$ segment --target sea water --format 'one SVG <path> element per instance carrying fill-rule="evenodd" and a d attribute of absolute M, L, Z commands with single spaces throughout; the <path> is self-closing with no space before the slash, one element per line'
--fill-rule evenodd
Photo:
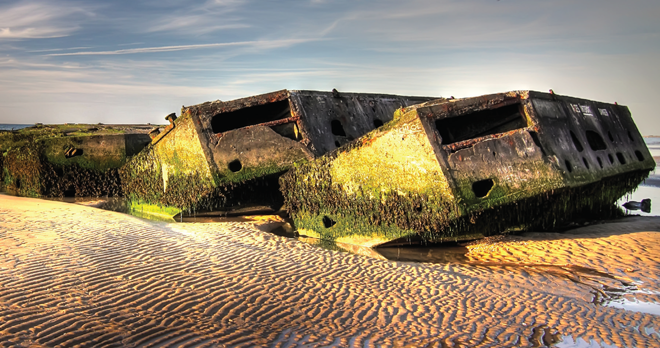
<path fill-rule="evenodd" d="M 621 206 L 628 201 L 635 201 L 639 202 L 646 198 L 651 200 L 651 212 L 643 212 L 640 210 L 635 210 L 627 211 L 630 215 L 651 216 L 660 216 L 660 188 L 657 184 L 660 179 L 660 171 L 657 166 L 650 174 L 649 178 L 640 184 L 634 192 L 622 198 L 616 203 Z M 644 139 L 651 154 L 656 160 L 656 166 L 659 163 L 658 158 L 660 158 L 660 137 L 648 137 Z"/>
<path fill-rule="evenodd" d="M 32 126 L 34 126 L 34 124 L 0 124 L 0 131 L 4 131 L 9 130 L 9 131 L 13 130 L 17 130 L 25 128 Z"/>

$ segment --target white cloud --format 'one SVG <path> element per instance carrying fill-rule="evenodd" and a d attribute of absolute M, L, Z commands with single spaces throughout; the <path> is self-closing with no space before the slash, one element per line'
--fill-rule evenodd
<path fill-rule="evenodd" d="M 171 13 L 164 15 L 158 16 L 154 19 L 146 22 L 145 32 L 175 32 L 187 35 L 200 35 L 227 29 L 242 29 L 250 27 L 241 17 L 234 14 L 239 8 L 245 4 L 245 1 L 235 0 L 210 0 L 198 6 L 184 6 Z"/>
<path fill-rule="evenodd" d="M 197 49 L 212 48 L 239 46 L 248 46 L 263 49 L 270 49 L 290 46 L 311 41 L 316 41 L 313 39 L 286 39 L 284 40 L 254 41 L 228 42 L 224 43 L 199 44 L 170 46 L 151 47 L 126 49 L 107 51 L 87 51 L 49 54 L 46 56 L 69 56 L 92 55 L 119 55 L 145 53 L 168 52 Z"/>
<path fill-rule="evenodd" d="M 76 24 L 72 23 L 72 18 L 75 15 L 85 14 L 89 16 L 90 12 L 79 7 L 62 4 L 58 4 L 54 2 L 41 2 L 21 1 L 13 4 L 0 7 L 0 39 L 18 39 L 41 38 L 49 38 L 60 37 L 69 35 L 80 27 Z"/>
<path fill-rule="evenodd" d="M 90 46 L 81 46 L 81 47 L 61 48 L 46 49 L 36 50 L 26 51 L 29 53 L 34 53 L 53 52 L 70 50 L 76 50 L 93 48 Z"/>
<path fill-rule="evenodd" d="M 204 34 L 220 30 L 249 28 L 249 25 L 242 23 L 220 24 L 210 24 L 204 22 L 209 22 L 206 16 L 191 16 L 177 17 L 176 21 L 170 21 L 169 19 L 161 20 L 147 28 L 147 32 L 176 31 L 184 31 L 188 34 Z"/>

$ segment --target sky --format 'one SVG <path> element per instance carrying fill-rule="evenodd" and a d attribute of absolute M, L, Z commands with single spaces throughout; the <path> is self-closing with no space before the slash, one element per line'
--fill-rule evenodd
<path fill-rule="evenodd" d="M 64 1 L 0 0 L 0 123 L 166 123 L 163 117 L 172 112 L 180 113 L 181 107 L 219 99 L 224 101 L 283 89 L 331 90 L 459 98 L 506 91 L 530 89 L 626 105 L 643 135 L 660 135 L 660 118 L 657 114 L 660 82 L 660 0 L 577 0 L 478 0 L 346 1 L 318 0 L 276 1 L 228 0 Z"/>

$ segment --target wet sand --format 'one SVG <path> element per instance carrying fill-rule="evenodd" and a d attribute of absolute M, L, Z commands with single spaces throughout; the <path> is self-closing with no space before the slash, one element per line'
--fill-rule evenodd
<path fill-rule="evenodd" d="M 433 347 L 538 347 L 554 345 L 558 347 L 660 347 L 660 313 L 652 314 L 653 304 L 660 304 L 660 217 L 640 217 L 578 229 L 562 234 L 529 233 L 469 246 L 468 259 L 474 264 L 458 263 L 433 264 L 389 261 L 322 249 L 295 240 L 262 232 L 248 222 L 177 224 L 142 220 L 135 217 L 79 205 L 0 195 L 0 346 L 202 347 L 233 346 L 314 347 L 428 346 Z M 627 302 L 642 304 L 641 311 L 626 310 Z"/>

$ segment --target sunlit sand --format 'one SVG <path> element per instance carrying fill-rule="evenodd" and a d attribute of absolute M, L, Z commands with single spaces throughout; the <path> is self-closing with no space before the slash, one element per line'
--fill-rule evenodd
<path fill-rule="evenodd" d="M 460 347 L 544 346 L 571 347 L 660 347 L 660 280 L 660 217 L 633 217 L 606 224 L 594 225 L 560 234 L 530 233 L 468 245 L 467 263 L 426 263 L 396 262 L 317 248 L 299 241 L 262 232 L 249 222 L 179 224 L 149 221 L 81 205 L 0 195 L 0 346 L 59 346 L 212 347 L 216 346 L 335 347 L 403 346 Z"/>

